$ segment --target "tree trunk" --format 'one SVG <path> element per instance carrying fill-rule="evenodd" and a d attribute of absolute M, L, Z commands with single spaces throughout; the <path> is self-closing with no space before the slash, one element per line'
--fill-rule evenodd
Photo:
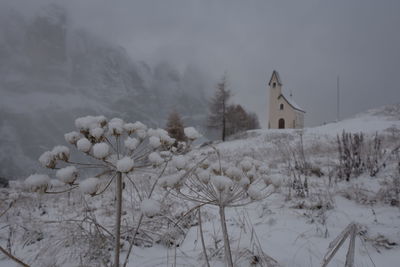
<path fill-rule="evenodd" d="M 120 230 L 121 224 L 122 204 L 122 173 L 118 171 L 116 182 L 116 208 L 115 229 L 115 252 L 114 267 L 119 267 L 120 251 Z"/>
<path fill-rule="evenodd" d="M 228 267 L 233 267 L 233 262 L 232 257 L 229 240 L 229 237 L 227 229 L 225 215 L 225 210 L 224 212 L 225 207 L 224 206 L 220 206 L 219 209 L 221 225 L 223 234 L 224 242 L 225 257 L 226 261 Z"/>

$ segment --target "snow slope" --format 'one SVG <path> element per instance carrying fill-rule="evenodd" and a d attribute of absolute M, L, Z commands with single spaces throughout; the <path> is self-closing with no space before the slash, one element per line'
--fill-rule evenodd
<path fill-rule="evenodd" d="M 249 156 L 268 166 L 268 175 L 276 185 L 277 191 L 267 198 L 244 207 L 228 208 L 226 217 L 234 259 L 237 266 L 261 266 L 252 263 L 259 257 L 267 255 L 277 261 L 273 266 L 301 267 L 320 266 L 329 245 L 350 223 L 355 222 L 359 226 L 355 246 L 355 266 L 378 266 L 393 267 L 398 266 L 400 247 L 400 210 L 392 194 L 395 179 L 400 179 L 398 168 L 399 159 L 388 152 L 400 145 L 400 105 L 392 105 L 369 111 L 339 122 L 313 128 L 304 129 L 302 133 L 305 157 L 308 162 L 323 172 L 321 178 L 314 175 L 308 176 L 309 195 L 305 197 L 296 196 L 295 191 L 286 186 L 292 175 L 288 170 L 288 152 L 299 149 L 301 130 L 265 130 L 249 131 L 236 140 L 215 144 L 215 148 L 219 150 L 224 161 L 235 163 Z M 0 218 L 0 245 L 4 247 L 9 243 L 14 254 L 34 266 L 78 266 L 80 255 L 86 255 L 80 260 L 88 260 L 88 254 L 96 258 L 111 259 L 110 244 L 104 241 L 103 246 L 98 247 L 100 236 L 81 231 L 88 225 L 81 218 L 93 218 L 112 231 L 114 198 L 113 189 L 98 197 L 83 197 L 78 191 L 70 195 L 38 195 L 21 191 L 17 186 L 12 189 L 0 191 L 0 211 L 5 210 L 12 198 L 17 200 L 15 206 Z M 197 214 L 181 217 L 195 205 L 170 196 L 161 188 L 157 187 L 154 199 L 161 203 L 162 214 L 146 219 L 146 231 L 141 233 L 138 245 L 134 247 L 128 266 L 206 266 L 201 246 Z M 333 170 L 337 161 L 336 135 L 343 131 L 364 132 L 366 141 L 377 133 L 382 139 L 382 149 L 387 151 L 384 155 L 386 160 L 385 165 L 375 178 L 364 173 L 348 182 L 336 179 Z M 211 266 L 224 266 L 221 230 L 217 209 L 206 205 L 202 209 L 202 220 L 206 247 Z M 135 191 L 126 183 L 123 227 L 129 227 L 133 216 L 135 222 L 139 219 L 135 215 L 142 208 Z M 335 256 L 329 266 L 344 266 L 348 245 L 347 240 Z M 0 253 L 0 267 L 12 267 L 17 266 Z M 215 149 L 204 147 L 192 152 L 192 155 L 204 155 Z M 144 189 L 149 177 L 138 174 L 137 181 Z M 122 260 L 127 251 L 127 240 L 122 249 Z M 150 236 L 154 243 L 142 241 Z M 175 247 L 172 242 L 177 242 L 180 247 Z M 180 227 L 174 228 L 175 223 Z"/>

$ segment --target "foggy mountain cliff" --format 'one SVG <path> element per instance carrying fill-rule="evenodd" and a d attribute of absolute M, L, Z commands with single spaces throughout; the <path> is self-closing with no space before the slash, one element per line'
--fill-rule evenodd
<path fill-rule="evenodd" d="M 37 14 L 29 18 L 12 8 L 0 10 L 0 148 L 0 177 L 19 178 L 40 169 L 37 159 L 43 151 L 56 145 L 65 143 L 63 135 L 73 129 L 74 119 L 79 116 L 100 114 L 110 118 L 117 116 L 125 120 L 133 122 L 137 120 L 145 122 L 152 127 L 164 127 L 168 113 L 174 109 L 181 113 L 186 124 L 201 127 L 204 123 L 207 106 L 204 89 L 209 85 L 205 76 L 196 66 L 188 66 L 184 71 L 179 71 L 167 62 L 161 62 L 152 67 L 143 62 L 137 62 L 129 57 L 124 49 L 90 33 L 84 29 L 72 28 L 68 22 L 68 13 L 62 8 L 55 5 L 48 5 Z"/>

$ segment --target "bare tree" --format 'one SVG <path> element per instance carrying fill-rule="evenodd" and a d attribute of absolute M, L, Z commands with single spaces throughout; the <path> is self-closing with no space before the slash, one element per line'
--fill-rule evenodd
<path fill-rule="evenodd" d="M 222 79 L 218 84 L 216 89 L 217 89 L 210 103 L 209 108 L 209 113 L 208 118 L 207 127 L 211 129 L 221 130 L 221 135 L 222 141 L 225 141 L 226 135 L 227 109 L 229 100 L 231 96 L 231 92 L 227 88 L 227 79 L 225 74 Z"/>
<path fill-rule="evenodd" d="M 240 132 L 248 130 L 260 128 L 260 127 L 257 115 L 254 113 L 249 113 L 240 105 L 229 105 L 227 108 L 227 112 L 226 119 L 227 117 L 226 128 L 227 128 L 226 133 L 227 136 Z"/>

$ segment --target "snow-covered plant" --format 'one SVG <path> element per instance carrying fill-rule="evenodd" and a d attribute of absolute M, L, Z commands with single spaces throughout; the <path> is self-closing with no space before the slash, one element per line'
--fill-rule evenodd
<path fill-rule="evenodd" d="M 265 174 L 265 168 L 260 168 L 260 163 L 251 158 L 247 157 L 233 164 L 222 161 L 218 151 L 215 152 L 203 159 L 199 159 L 195 157 L 185 156 L 173 157 L 171 164 L 176 171 L 160 179 L 159 184 L 175 196 L 182 199 L 197 203 L 199 207 L 209 204 L 219 207 L 220 220 L 224 239 L 225 256 L 228 266 L 232 267 L 233 264 L 226 223 L 225 208 L 243 206 L 257 200 L 264 199 L 272 193 L 275 188 Z"/>
<path fill-rule="evenodd" d="M 164 129 L 149 129 L 142 122 L 128 123 L 118 118 L 108 120 L 103 116 L 86 116 L 75 120 L 76 131 L 65 134 L 65 140 L 75 149 L 86 156 L 84 161 L 75 161 L 71 159 L 70 148 L 63 146 L 57 146 L 50 151 L 46 151 L 40 156 L 39 161 L 46 168 L 56 170 L 55 176 L 61 183 L 65 184 L 66 189 L 58 192 L 51 191 L 53 183 L 48 175 L 40 174 L 35 174 L 28 177 L 25 182 L 26 186 L 33 191 L 44 193 L 55 193 L 68 192 L 78 187 L 83 194 L 94 196 L 101 194 L 114 182 L 116 190 L 115 251 L 114 266 L 119 266 L 120 235 L 122 203 L 123 179 L 133 180 L 134 171 L 148 169 L 167 164 L 173 153 L 172 147 L 175 141 Z M 155 215 L 159 210 L 159 205 L 155 200 L 143 199 L 141 206 L 142 214 L 150 217 Z M 175 156 L 174 163 L 177 168 L 185 168 L 181 158 Z M 188 133 L 190 139 L 197 136 L 195 130 L 191 129 Z M 125 266 L 127 261 L 126 257 Z"/>

